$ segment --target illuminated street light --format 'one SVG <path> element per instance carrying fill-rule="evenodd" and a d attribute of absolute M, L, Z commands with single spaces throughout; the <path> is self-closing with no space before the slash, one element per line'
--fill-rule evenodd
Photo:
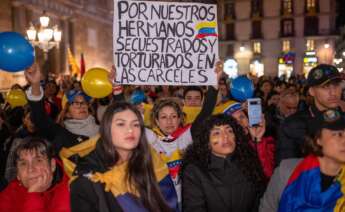
<path fill-rule="evenodd" d="M 49 25 L 50 18 L 49 17 L 45 15 L 45 11 L 42 16 L 39 18 L 40 22 L 40 27 L 37 31 L 31 22 L 29 29 L 27 31 L 26 30 L 28 39 L 32 45 L 37 46 L 42 49 L 45 53 L 49 53 L 47 52 L 54 47 L 59 47 L 59 44 L 61 40 L 62 34 L 62 33 L 58 28 L 57 26 L 51 27 L 53 28 L 48 27 Z M 36 34 L 38 39 L 37 41 L 36 36 Z"/>

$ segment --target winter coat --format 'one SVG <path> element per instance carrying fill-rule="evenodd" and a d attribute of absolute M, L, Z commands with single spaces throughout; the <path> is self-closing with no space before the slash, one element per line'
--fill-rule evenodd
<path fill-rule="evenodd" d="M 29 104 L 32 110 L 31 118 L 33 122 L 38 129 L 40 133 L 49 141 L 53 144 L 56 153 L 59 153 L 63 147 L 68 148 L 78 144 L 83 141 L 87 140 L 89 137 L 81 135 L 74 134 L 58 124 L 57 124 L 45 113 L 44 106 L 44 100 L 36 101 L 30 101 L 29 99 Z"/>
<path fill-rule="evenodd" d="M 257 153 L 259 159 L 262 166 L 263 171 L 265 175 L 268 179 L 272 176 L 275 165 L 275 159 L 274 161 L 276 145 L 274 140 L 273 137 L 263 137 L 260 142 L 254 143 L 255 142 L 250 142 L 250 144 L 254 149 Z"/>
<path fill-rule="evenodd" d="M 104 166 L 105 163 L 102 157 L 102 152 L 100 149 L 100 142 L 97 142 L 95 149 L 91 153 L 84 157 L 78 159 L 78 163 L 74 172 L 78 176 L 71 184 L 71 207 L 73 212 L 93 212 L 97 211 L 102 212 L 117 212 L 128 211 L 128 207 L 123 209 L 118 201 L 122 201 L 122 203 L 128 201 L 127 204 L 131 204 L 132 200 L 128 200 L 128 196 L 122 195 L 115 197 L 111 191 L 105 191 L 105 184 L 98 182 L 92 182 L 88 177 L 92 173 L 98 172 L 102 173 L 106 172 L 110 169 Z M 164 183 L 158 182 L 163 196 L 170 207 L 177 209 L 177 198 L 172 181 L 167 172 Z M 166 165 L 162 162 L 164 166 Z M 136 210 L 132 212 L 138 211 Z"/>
<path fill-rule="evenodd" d="M 0 193 L 0 211 L 3 212 L 70 212 L 70 196 L 69 192 L 68 179 L 67 175 L 63 171 L 62 166 L 57 162 L 57 168 L 54 174 L 53 184 L 50 189 L 44 192 L 35 192 L 29 193 L 25 187 L 21 185 L 18 180 L 14 180 L 7 186 L 5 190 Z"/>
<path fill-rule="evenodd" d="M 231 211 L 238 212 L 248 212 L 257 211 L 259 202 L 259 197 L 257 194 L 253 185 L 232 161 L 231 156 L 225 159 L 212 155 L 210 164 L 207 171 L 203 169 L 195 162 L 188 163 L 183 171 L 182 180 L 182 206 L 184 212 L 227 212 Z"/>
<path fill-rule="evenodd" d="M 306 111 L 302 111 L 298 112 L 293 115 L 288 117 L 281 125 L 279 129 L 278 135 L 276 157 L 276 165 L 279 165 L 280 161 L 284 159 L 291 158 L 299 158 L 303 156 L 302 151 L 302 147 L 304 144 L 304 139 L 308 132 L 308 121 L 313 117 L 318 115 L 322 112 L 317 109 L 315 105 L 311 105 Z"/>

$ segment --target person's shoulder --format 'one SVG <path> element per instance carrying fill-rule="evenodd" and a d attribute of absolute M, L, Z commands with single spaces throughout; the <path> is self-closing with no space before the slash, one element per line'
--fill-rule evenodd
<path fill-rule="evenodd" d="M 290 159 L 286 159 L 282 160 L 278 167 L 279 172 L 280 176 L 284 176 L 282 177 L 286 178 L 290 177 L 292 173 L 296 167 L 302 159 L 300 158 L 288 158 Z"/>
<path fill-rule="evenodd" d="M 302 125 L 305 125 L 310 117 L 311 117 L 309 110 L 305 110 L 303 111 L 299 111 L 292 115 L 286 118 L 283 123 L 285 126 L 289 126 L 295 128 L 293 127 L 298 127 Z"/>
<path fill-rule="evenodd" d="M 300 158 L 288 158 L 290 159 L 286 159 L 282 160 L 279 166 L 283 169 L 290 169 L 295 167 L 302 159 Z"/>
<path fill-rule="evenodd" d="M 298 111 L 290 116 L 287 117 L 286 120 L 289 121 L 304 119 L 306 119 L 310 117 L 311 117 L 310 111 L 307 109 L 305 110 Z"/>
<path fill-rule="evenodd" d="M 70 187 L 73 192 L 73 190 L 78 191 L 83 191 L 92 190 L 93 185 L 92 185 L 93 183 L 88 177 L 84 176 L 79 176 L 71 182 Z"/>
<path fill-rule="evenodd" d="M 0 196 L 5 195 L 18 194 L 18 192 L 21 192 L 25 190 L 24 187 L 21 186 L 18 180 L 15 179 L 8 183 L 8 185 L 1 191 L 0 192 Z"/>

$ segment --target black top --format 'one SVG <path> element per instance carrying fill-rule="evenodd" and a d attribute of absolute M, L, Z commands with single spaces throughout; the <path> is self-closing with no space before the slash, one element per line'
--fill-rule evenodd
<path fill-rule="evenodd" d="M 195 164 L 190 162 L 186 167 L 183 175 L 182 186 L 182 196 L 183 200 L 182 203 L 184 212 L 207 212 L 205 211 L 211 212 L 215 211 L 220 212 L 226 212 L 230 211 L 241 212 L 252 212 L 258 210 L 259 198 L 253 185 L 233 162 L 231 157 L 222 158 L 212 155 L 207 173 Z"/>
<path fill-rule="evenodd" d="M 327 190 L 333 183 L 335 178 L 335 176 L 331 176 L 324 174 L 321 171 L 321 191 L 323 192 Z"/>

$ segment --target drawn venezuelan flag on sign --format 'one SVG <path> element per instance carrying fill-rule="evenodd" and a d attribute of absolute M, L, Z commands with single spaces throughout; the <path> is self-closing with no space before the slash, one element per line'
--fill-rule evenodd
<path fill-rule="evenodd" d="M 198 32 L 199 33 L 195 36 L 198 38 L 203 38 L 209 36 L 218 37 L 218 34 L 216 32 L 217 23 L 214 21 L 210 22 L 206 21 L 207 22 L 201 22 L 196 25 L 196 29 Z"/>

